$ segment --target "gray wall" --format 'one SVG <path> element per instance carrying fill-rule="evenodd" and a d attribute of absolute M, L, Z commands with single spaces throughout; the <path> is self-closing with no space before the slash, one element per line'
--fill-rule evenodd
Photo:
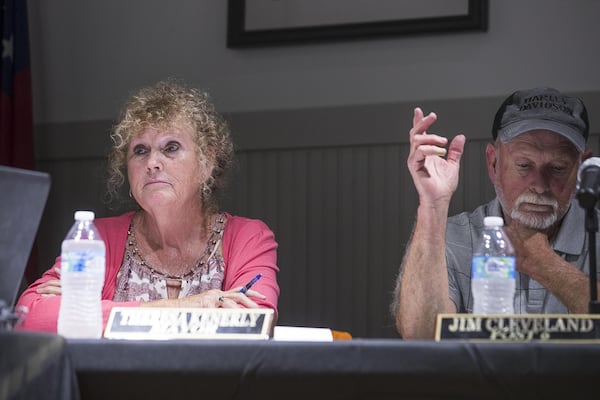
<path fill-rule="evenodd" d="M 490 31 L 284 47 L 235 50 L 225 48 L 226 2 L 221 0 L 160 2 L 156 0 L 104 1 L 57 0 L 50 2 L 30 2 L 37 168 L 51 172 L 53 185 L 38 237 L 42 271 L 52 263 L 76 208 L 92 208 L 100 217 L 118 212 L 103 205 L 103 172 L 109 132 L 123 99 L 131 90 L 171 75 L 208 90 L 231 124 L 237 146 L 239 165 L 223 207 L 233 213 L 264 219 L 274 230 L 280 246 L 280 324 L 323 326 L 346 330 L 359 337 L 395 337 L 387 309 L 397 269 L 413 222 L 417 199 L 405 165 L 408 152 L 406 141 L 414 106 L 420 105 L 439 114 L 436 130 L 450 136 L 460 132 L 468 136 L 460 184 L 452 204 L 452 212 L 470 209 L 493 196 L 484 167 L 483 152 L 494 111 L 503 98 L 515 88 L 548 85 L 583 97 L 589 107 L 594 135 L 589 145 L 598 153 L 596 114 L 600 116 L 600 78 L 598 73 L 600 25 L 595 22 L 600 3 L 592 0 L 558 1 L 490 0 Z"/>
<path fill-rule="evenodd" d="M 38 123 L 107 120 L 114 118 L 126 94 L 133 89 L 170 75 L 179 76 L 211 92 L 221 112 L 307 108 L 501 96 L 521 87 L 549 85 L 568 91 L 592 91 L 600 89 L 600 53 L 597 39 L 600 35 L 600 2 L 594 0 L 490 0 L 488 32 L 444 34 L 298 46 L 236 50 L 226 48 L 226 0 L 102 0 L 55 0 L 49 1 L 29 0 L 30 11 L 35 100 L 35 118 Z"/>

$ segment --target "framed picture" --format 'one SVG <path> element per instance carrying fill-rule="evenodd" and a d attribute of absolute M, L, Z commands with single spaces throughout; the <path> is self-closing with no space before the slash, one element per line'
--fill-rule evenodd
<path fill-rule="evenodd" d="M 294 0 L 228 0 L 228 13 L 227 46 L 233 48 L 310 43 L 345 40 L 354 40 L 409 35 L 443 33 L 465 31 L 486 31 L 488 22 L 488 0 Z"/>

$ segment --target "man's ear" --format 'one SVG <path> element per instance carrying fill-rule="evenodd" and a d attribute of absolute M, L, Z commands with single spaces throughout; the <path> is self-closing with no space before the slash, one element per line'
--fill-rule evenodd
<path fill-rule="evenodd" d="M 486 161 L 488 172 L 488 176 L 490 180 L 494 185 L 495 182 L 496 171 L 497 165 L 497 152 L 498 150 L 494 144 L 488 143 L 486 147 Z"/>
<path fill-rule="evenodd" d="M 590 149 L 587 149 L 583 151 L 581 155 L 581 160 L 582 162 L 591 157 L 592 157 L 593 153 L 594 152 Z"/>

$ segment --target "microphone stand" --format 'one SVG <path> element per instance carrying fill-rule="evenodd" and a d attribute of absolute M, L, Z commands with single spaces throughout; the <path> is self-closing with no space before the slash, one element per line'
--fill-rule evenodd
<path fill-rule="evenodd" d="M 578 171 L 576 192 L 576 196 L 580 205 L 586 212 L 585 219 L 585 228 L 589 236 L 589 277 L 590 291 L 589 314 L 600 314 L 600 305 L 597 298 L 597 287 L 596 242 L 595 236 L 598 229 L 598 219 L 596 210 L 596 206 L 600 197 L 600 158 L 596 157 L 591 157 L 584 161 Z"/>
<path fill-rule="evenodd" d="M 600 304 L 597 299 L 598 293 L 597 295 L 596 250 L 596 241 L 595 237 L 598 230 L 598 219 L 595 207 L 586 207 L 585 229 L 588 233 L 589 241 L 588 245 L 589 249 L 589 275 L 590 291 L 589 314 L 600 314 Z"/>

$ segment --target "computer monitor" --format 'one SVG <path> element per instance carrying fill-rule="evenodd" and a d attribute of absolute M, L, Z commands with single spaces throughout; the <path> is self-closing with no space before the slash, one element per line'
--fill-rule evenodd
<path fill-rule="evenodd" d="M 4 166 L 0 166 L 0 297 L 10 308 L 14 306 L 29 257 L 38 229 L 50 189 L 51 179 L 48 173 Z"/>

